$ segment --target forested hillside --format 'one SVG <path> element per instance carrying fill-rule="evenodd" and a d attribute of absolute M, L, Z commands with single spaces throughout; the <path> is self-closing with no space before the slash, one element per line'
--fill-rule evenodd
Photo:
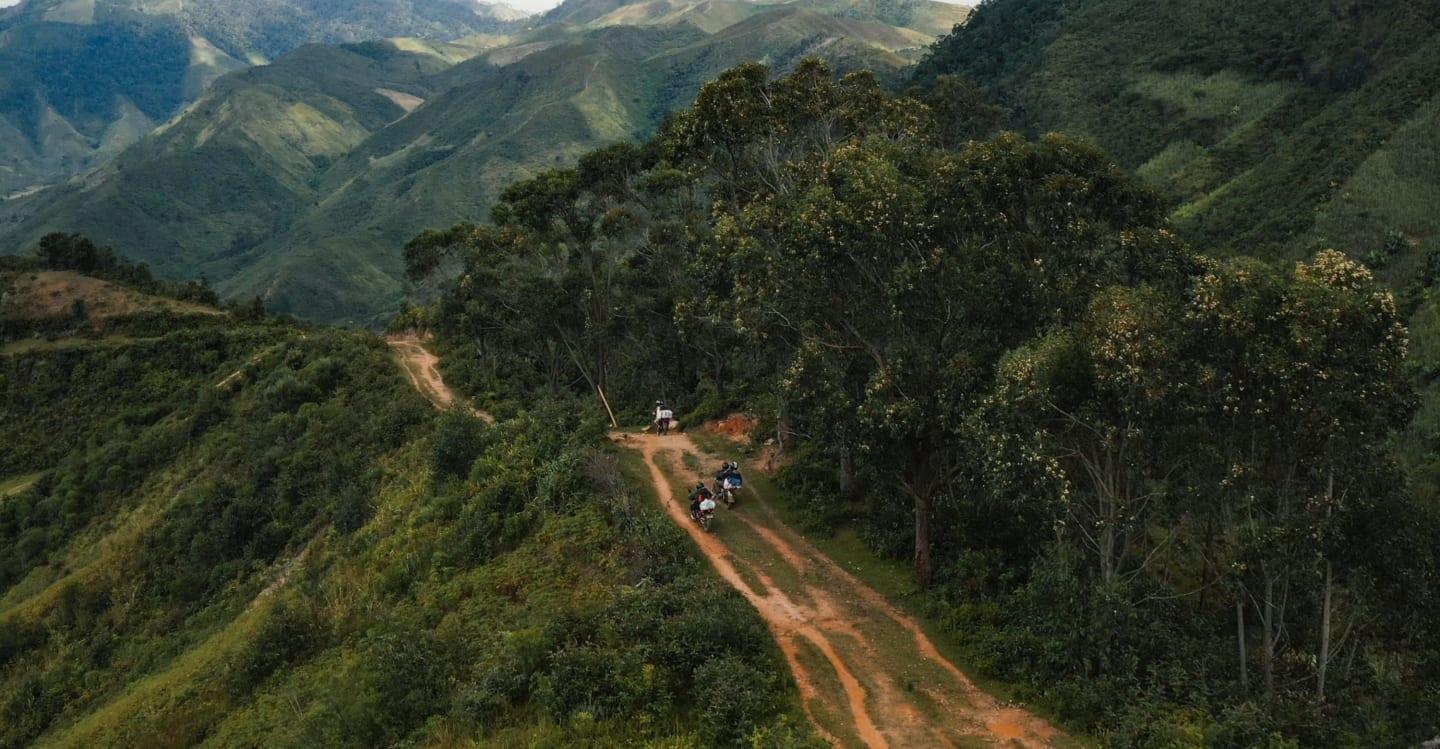
<path fill-rule="evenodd" d="M 1176 228 L 1209 250 L 1299 259 L 1322 247 L 1339 245 L 1358 259 L 1374 253 L 1412 275 L 1426 254 L 1440 249 L 1435 204 L 1440 195 L 1436 111 L 1440 95 L 1440 5 L 1406 0 L 1217 2 L 1194 0 L 1161 4 L 1132 0 L 994 0 L 936 48 L 916 73 L 922 82 L 942 73 L 961 73 L 976 80 L 1008 108 L 1016 126 L 1037 132 L 1058 131 L 1091 138 L 1166 196 Z"/>
<path fill-rule="evenodd" d="M 462 413 L 438 415 L 407 383 L 379 338 L 367 333 L 299 326 L 265 317 L 257 308 L 163 310 L 158 302 L 191 292 L 142 279 L 143 273 L 75 238 L 54 238 L 40 259 L 3 266 L 0 309 L 0 526 L 0 746 L 296 746 L 459 745 L 470 740 L 509 746 L 812 746 L 779 657 L 754 611 L 700 570 L 674 528 L 621 478 L 631 468 L 602 446 L 597 426 L 565 408 L 539 408 L 492 428 Z M 130 296 L 132 311 L 96 319 L 67 311 L 37 318 L 26 278 L 83 271 L 104 276 Z"/>
<path fill-rule="evenodd" d="M 52 231 L 82 232 L 171 277 L 207 276 L 232 299 L 261 295 L 271 308 L 322 320 L 381 325 L 396 312 L 406 290 L 395 250 L 424 228 L 484 218 L 505 184 L 570 162 L 590 148 L 651 133 L 669 111 L 688 102 L 703 83 L 741 61 L 759 59 L 786 70 L 808 54 L 823 57 L 842 70 L 869 69 L 897 84 L 946 20 L 964 18 L 965 8 L 924 0 L 888 4 L 703 2 L 606 6 L 571 0 L 532 30 L 436 46 L 408 40 L 300 50 L 268 67 L 227 77 L 176 121 L 130 149 L 108 166 L 61 186 L 0 205 L 0 251 L 18 252 Z"/>
<path fill-rule="evenodd" d="M 488 223 L 420 234 L 404 252 L 413 279 L 438 279 L 443 293 L 435 306 L 412 309 L 396 324 L 434 327 L 448 347 L 449 376 L 505 413 L 516 404 L 570 397 L 594 403 L 602 393 L 629 419 L 640 419 L 653 397 L 680 404 L 684 424 L 744 407 L 761 420 L 755 434 L 791 455 L 780 482 L 810 516 L 814 534 L 855 533 L 877 554 L 914 561 L 916 601 L 966 647 L 975 666 L 1111 746 L 1331 747 L 1410 746 L 1440 731 L 1440 644 L 1430 623 L 1440 612 L 1435 538 L 1440 504 L 1401 457 L 1426 441 L 1408 428 L 1417 402 L 1401 310 L 1365 267 L 1330 249 L 1291 265 L 1209 257 L 1167 228 L 1165 201 L 1091 144 L 1065 136 L 994 135 L 999 113 L 954 78 L 909 99 L 888 94 L 864 73 L 838 79 L 814 60 L 777 79 L 757 64 L 726 71 L 644 145 L 616 145 L 507 188 Z"/>

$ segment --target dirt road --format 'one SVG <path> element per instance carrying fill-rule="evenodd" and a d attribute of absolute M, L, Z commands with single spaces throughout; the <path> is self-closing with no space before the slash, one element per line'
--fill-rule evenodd
<path fill-rule="evenodd" d="M 414 387 L 439 410 L 449 410 L 462 402 L 446 384 L 438 370 L 439 358 L 426 348 L 421 338 L 412 336 L 391 336 L 385 339 L 394 352 L 399 363 Z M 493 417 L 489 414 L 465 405 L 473 414 L 487 422 L 493 423 Z"/>
<path fill-rule="evenodd" d="M 721 459 L 702 452 L 685 435 L 624 434 L 613 435 L 618 444 L 640 450 L 668 515 L 688 531 L 723 579 L 754 605 L 770 627 L 795 676 L 807 716 L 833 745 L 848 747 L 1063 747 L 1078 745 L 1043 720 L 1017 707 L 1005 705 L 982 691 L 940 653 L 916 622 L 895 608 L 884 596 L 855 578 L 785 525 L 751 487 L 746 487 L 735 510 L 721 510 L 710 534 L 689 519 L 684 497 L 696 479 L 683 456 L 694 455 L 689 465 L 714 466 Z"/>

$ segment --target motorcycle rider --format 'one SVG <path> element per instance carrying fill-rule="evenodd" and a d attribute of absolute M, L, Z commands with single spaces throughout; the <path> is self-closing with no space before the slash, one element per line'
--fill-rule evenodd
<path fill-rule="evenodd" d="M 723 488 L 725 479 L 730 476 L 735 469 L 733 462 L 727 461 L 722 463 L 722 467 L 714 474 L 715 484 L 718 490 Z"/>
<path fill-rule="evenodd" d="M 690 507 L 690 512 L 692 519 L 698 519 L 703 502 L 711 499 L 713 495 L 708 487 L 707 488 L 703 482 L 699 482 L 689 495 Z"/>
<path fill-rule="evenodd" d="M 716 508 L 717 504 L 712 496 L 707 495 L 699 504 L 699 512 L 697 517 L 703 517 L 707 515 L 713 515 Z M 708 524 L 706 528 L 708 531 Z"/>
<path fill-rule="evenodd" d="M 667 407 L 662 401 L 655 401 L 654 422 L 656 426 L 658 434 L 663 436 L 668 434 L 670 424 L 673 419 L 673 411 Z"/>
<path fill-rule="evenodd" d="M 729 503 L 733 504 L 735 498 L 734 493 L 741 485 L 743 480 L 737 462 L 729 461 L 722 464 L 722 468 L 715 476 L 715 495 L 725 497 Z"/>

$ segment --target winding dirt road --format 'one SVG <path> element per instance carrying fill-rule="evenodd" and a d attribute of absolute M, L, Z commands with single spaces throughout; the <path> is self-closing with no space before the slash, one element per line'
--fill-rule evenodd
<path fill-rule="evenodd" d="M 701 451 L 687 436 L 617 433 L 611 437 L 620 445 L 640 450 L 667 514 L 690 534 L 720 575 L 759 611 L 777 640 L 798 685 L 806 713 L 825 738 L 839 747 L 887 748 L 1004 746 L 1032 749 L 1078 745 L 1042 719 L 1020 708 L 1003 704 L 981 690 L 941 654 L 917 623 L 894 607 L 883 595 L 861 582 L 787 527 L 749 485 L 734 510 L 721 512 L 710 534 L 689 519 L 684 497 L 695 479 L 686 465 L 714 465 L 722 459 Z"/>
<path fill-rule="evenodd" d="M 439 358 L 427 349 L 420 337 L 412 335 L 386 337 L 386 342 L 394 352 L 398 362 L 413 386 L 439 410 L 449 410 L 462 401 L 446 384 L 438 370 Z M 489 423 L 495 422 L 492 416 L 467 404 L 466 408 L 474 415 Z"/>
<path fill-rule="evenodd" d="M 820 733 L 834 746 L 872 749 L 1019 747 L 1026 749 L 1066 749 L 1080 745 L 1042 719 L 1018 707 L 1003 704 L 978 688 L 940 652 L 917 623 L 785 525 L 750 484 L 734 510 L 722 510 L 711 534 L 690 520 L 684 498 L 694 478 L 693 466 L 717 465 L 721 458 L 702 451 L 687 436 L 616 433 L 611 436 L 620 445 L 640 451 L 664 509 L 691 536 L 721 577 L 757 609 L 773 634 L 796 680 L 805 712 Z M 438 359 L 417 336 L 397 336 L 386 339 L 414 387 L 442 411 L 464 403 L 444 382 L 437 368 Z M 477 416 L 493 422 L 490 415 L 471 409 Z"/>

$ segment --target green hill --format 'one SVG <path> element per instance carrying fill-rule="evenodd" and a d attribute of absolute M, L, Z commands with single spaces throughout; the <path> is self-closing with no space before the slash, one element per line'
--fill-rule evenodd
<path fill-rule="evenodd" d="M 44 223 L 20 245 L 28 246 L 51 226 L 65 225 L 123 249 L 128 256 L 178 275 L 222 274 L 227 263 L 319 199 L 315 179 L 319 171 L 405 112 L 405 97 L 422 98 L 429 93 L 422 80 L 450 63 L 432 54 L 404 52 L 391 42 L 348 47 L 310 46 L 296 52 L 280 64 L 255 68 L 224 79 L 175 122 L 141 142 L 98 171 L 31 198 L 43 207 L 55 206 L 66 214 L 62 221 Z"/>
<path fill-rule="evenodd" d="M 225 78 L 180 118 L 102 169 L 45 192 L 0 205 L 0 240 L 18 252 L 52 230 L 80 231 L 171 276 L 207 276 L 229 297 L 261 296 L 273 308 L 318 319 L 381 323 L 394 314 L 405 291 L 397 248 L 424 228 L 484 218 L 504 184 L 572 160 L 587 149 L 651 132 L 667 112 L 690 101 L 703 82 L 743 60 L 763 60 L 783 70 L 810 54 L 829 60 L 840 70 L 871 69 L 895 79 L 932 38 L 914 29 L 883 22 L 862 4 L 755 5 L 715 32 L 670 14 L 638 14 L 639 26 L 599 21 L 582 27 L 571 20 L 589 18 L 588 6 L 575 2 L 555 9 L 548 24 L 515 38 L 477 37 L 465 53 L 477 56 L 452 67 L 453 56 L 402 42 L 335 49 L 306 48 L 268 67 Z M 712 21 L 730 17 L 706 2 L 688 8 Z M 914 17 L 934 17 L 933 2 L 916 2 Z M 592 8 L 597 19 L 614 9 Z"/>
<path fill-rule="evenodd" d="M 64 179 L 109 158 L 179 112 L 220 75 L 277 57 L 308 43 L 342 43 L 397 36 L 449 39 L 500 29 L 515 17 L 506 9 L 462 0 L 332 2 L 309 0 L 146 2 L 139 0 L 31 0 L 0 12 L 0 198 Z"/>
<path fill-rule="evenodd" d="M 1393 262 L 1412 270 L 1427 250 L 1440 248 L 1440 225 L 1433 207 L 1440 196 L 1436 107 L 1440 105 L 1440 5 L 1402 0 L 1381 0 L 1363 5 L 1295 0 L 1228 3 L 1186 1 L 1160 4 L 1129 0 L 997 0 L 982 7 L 969 24 L 938 44 L 917 75 L 922 81 L 949 71 L 973 77 L 1009 107 L 1018 126 L 1037 131 L 1062 131 L 1092 138 L 1170 198 L 1177 227 L 1212 248 L 1296 258 L 1320 246 L 1338 246 L 1361 258 L 1379 251 L 1394 254 Z"/>
<path fill-rule="evenodd" d="M 602 447 L 598 429 L 558 410 L 521 416 L 495 428 L 463 415 L 439 415 L 412 389 L 378 336 L 234 315 L 150 314 L 139 303 L 150 297 L 132 290 L 137 317 L 109 316 L 103 333 L 13 317 L 0 306 L 0 508 L 0 747 L 203 746 L 281 747 L 481 744 L 507 746 L 738 745 L 759 728 L 774 748 L 811 746 L 782 662 L 756 612 L 712 578 L 651 500 L 630 494 L 614 454 Z M 0 273 L 0 296 L 15 300 L 11 273 Z M 23 326 L 42 325 L 47 341 Z"/>

